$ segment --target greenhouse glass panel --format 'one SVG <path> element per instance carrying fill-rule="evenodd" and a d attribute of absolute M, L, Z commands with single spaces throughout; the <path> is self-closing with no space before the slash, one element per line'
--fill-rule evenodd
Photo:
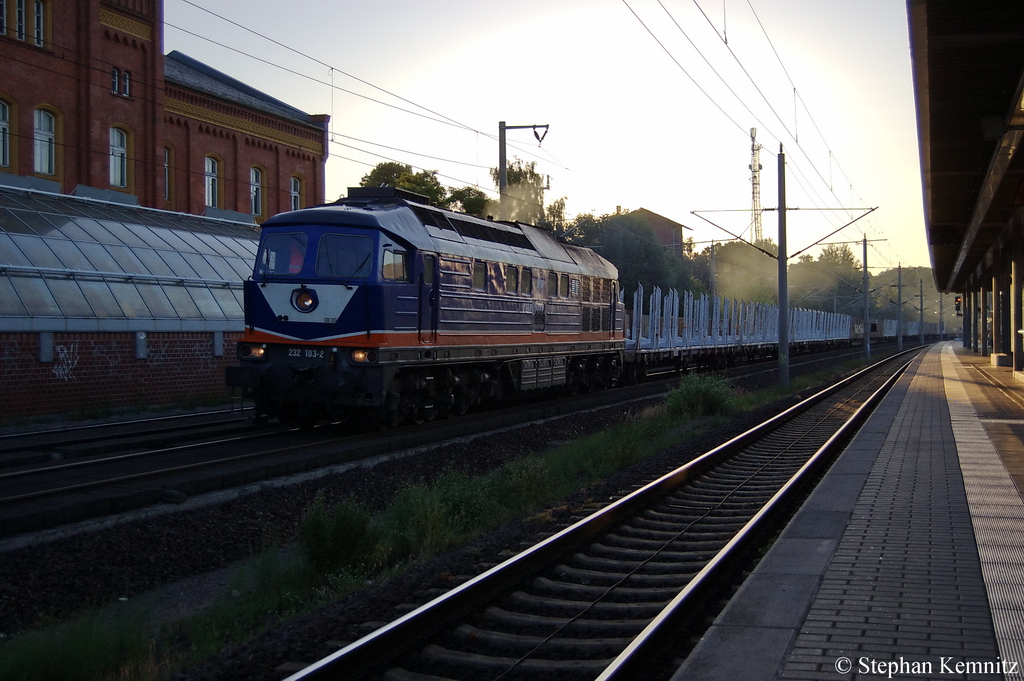
<path fill-rule="evenodd" d="M 221 319 L 226 318 L 224 314 L 210 290 L 203 286 L 189 286 L 187 289 L 200 311 L 203 318 L 208 319 Z"/>
<path fill-rule="evenodd" d="M 4 264 L 18 266 L 32 266 L 33 264 L 29 258 L 18 247 L 12 237 L 5 233 L 0 232 L 0 264 Z"/>
<path fill-rule="evenodd" d="M 15 290 L 10 278 L 5 276 L 0 276 L 0 316 L 28 316 L 28 311 L 22 303 L 19 296 Z"/>
<path fill-rule="evenodd" d="M 70 238 L 75 239 L 86 239 L 100 243 L 111 244 L 118 244 L 122 243 L 118 240 L 102 225 L 98 221 L 86 218 L 79 218 L 73 221 L 73 222 L 78 231 L 83 233 L 82 237 L 71 236 L 69 232 L 69 227 L 65 226 L 61 227 L 62 232 Z"/>
<path fill-rule="evenodd" d="M 11 233 L 28 234 L 35 235 L 35 231 L 28 227 L 27 225 L 17 218 L 15 214 L 5 208 L 0 208 L 0 227 L 3 231 Z"/>
<path fill-rule="evenodd" d="M 113 241 L 114 244 L 123 244 L 134 247 L 145 247 L 149 245 L 121 223 L 109 221 L 98 222 L 118 241 Z"/>
<path fill-rule="evenodd" d="M 98 281 L 80 281 L 83 292 L 95 311 L 95 316 L 100 317 L 126 317 L 125 313 L 121 308 L 106 282 Z"/>
<path fill-rule="evenodd" d="M 119 266 L 120 270 L 132 274 L 148 274 L 149 270 L 141 261 L 133 250 L 125 246 L 108 245 L 107 250 L 116 261 Z"/>
<path fill-rule="evenodd" d="M 49 235 L 56 238 L 62 237 L 77 242 L 95 242 L 96 240 L 90 233 L 83 229 L 70 218 L 61 216 L 53 216 L 54 221 L 57 226 L 55 233 Z"/>
<path fill-rule="evenodd" d="M 60 269 L 65 269 L 63 262 L 58 258 L 48 246 L 48 240 L 35 236 L 29 236 L 17 234 L 10 236 L 16 245 L 26 254 L 31 261 L 31 264 L 36 267 Z"/>
<path fill-rule="evenodd" d="M 196 233 L 177 231 L 174 234 L 190 245 L 190 251 L 202 254 L 214 254 L 217 252 Z"/>
<path fill-rule="evenodd" d="M 195 247 L 182 239 L 177 231 L 161 229 L 153 229 L 173 250 L 182 253 L 195 251 Z"/>
<path fill-rule="evenodd" d="M 16 195 L 8 192 L 0 192 L 0 206 L 5 207 L 21 208 L 24 206 L 16 199 Z"/>
<path fill-rule="evenodd" d="M 12 212 L 16 217 L 34 230 L 37 234 L 45 236 L 55 232 L 55 226 L 42 217 L 40 214 L 29 211 L 20 211 L 16 210 Z"/>
<path fill-rule="evenodd" d="M 94 271 L 95 269 L 89 260 L 85 256 L 75 243 L 61 239 L 46 239 L 47 243 L 54 252 L 61 260 L 67 268 L 85 271 Z"/>
<path fill-rule="evenodd" d="M 60 308 L 43 280 L 35 277 L 10 277 L 14 287 L 28 311 L 29 316 L 42 317 L 58 317 L 62 316 Z"/>
<path fill-rule="evenodd" d="M 174 308 L 176 317 L 183 319 L 201 318 L 199 309 L 187 291 L 184 286 L 172 285 L 162 287 L 164 291 Z"/>
<path fill-rule="evenodd" d="M 171 268 L 172 272 L 176 276 L 187 278 L 198 278 L 197 274 L 187 263 L 183 256 L 177 252 L 173 251 L 161 251 L 159 254 Z"/>
<path fill-rule="evenodd" d="M 154 318 L 173 318 L 178 317 L 174 307 L 161 286 L 155 284 L 139 283 L 135 286 L 150 311 L 150 315 Z"/>
<path fill-rule="evenodd" d="M 124 226 L 148 245 L 155 249 L 164 249 L 171 248 L 169 244 L 158 236 L 156 232 L 153 228 L 146 226 L 134 224 L 127 224 Z"/>
<path fill-rule="evenodd" d="M 70 279 L 51 279 L 44 279 L 50 291 L 56 299 L 65 317 L 72 318 L 91 318 L 95 317 L 94 311 L 83 293 L 77 281 Z"/>
<path fill-rule="evenodd" d="M 232 290 L 227 288 L 215 287 L 210 290 L 227 319 L 237 319 L 241 320 L 245 317 L 242 306 L 233 294 Z"/>
<path fill-rule="evenodd" d="M 258 239 L 235 239 L 224 237 L 217 237 L 220 242 L 232 250 L 234 254 L 246 260 L 251 263 L 255 261 L 256 253 L 258 249 Z"/>
<path fill-rule="evenodd" d="M 235 279 L 243 281 L 251 277 L 253 273 L 253 265 L 251 261 L 244 261 L 237 258 L 233 258 L 228 261 L 237 275 Z"/>
<path fill-rule="evenodd" d="M 182 256 L 202 279 L 219 279 L 223 278 L 218 273 L 202 255 L 197 253 L 183 253 Z"/>
<path fill-rule="evenodd" d="M 108 282 L 108 286 L 126 316 L 131 318 L 138 317 L 151 317 L 152 315 L 148 307 L 134 284 L 130 283 Z"/>
<path fill-rule="evenodd" d="M 124 271 L 108 251 L 106 245 L 90 242 L 85 242 L 77 244 L 93 265 L 97 271 L 119 273 Z"/>
<path fill-rule="evenodd" d="M 146 267 L 149 273 L 158 276 L 174 276 L 175 274 L 171 268 L 160 256 L 156 250 L 139 248 L 134 250 L 135 254 Z"/>
<path fill-rule="evenodd" d="M 237 274 L 224 257 L 213 255 L 207 255 L 206 259 L 214 269 L 216 273 L 215 278 L 230 281 L 236 281 L 238 278 Z"/>
<path fill-rule="evenodd" d="M 223 256 L 233 256 L 237 254 L 225 244 L 216 236 L 208 234 L 201 234 L 197 233 L 196 236 L 202 241 L 209 246 L 213 253 Z"/>

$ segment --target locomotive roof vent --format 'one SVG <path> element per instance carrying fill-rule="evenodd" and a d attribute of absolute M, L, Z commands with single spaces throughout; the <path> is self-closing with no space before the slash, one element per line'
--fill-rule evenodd
<path fill-rule="evenodd" d="M 385 186 L 383 187 L 352 187 L 348 188 L 348 199 L 380 199 L 385 198 L 402 199 L 414 203 L 426 205 L 430 205 L 430 199 L 426 196 L 400 188 Z"/>

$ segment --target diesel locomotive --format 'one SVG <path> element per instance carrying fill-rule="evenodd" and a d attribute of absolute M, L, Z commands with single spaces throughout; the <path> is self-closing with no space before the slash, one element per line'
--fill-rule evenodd
<path fill-rule="evenodd" d="M 264 222 L 253 274 L 244 284 L 245 331 L 237 346 L 239 366 L 228 367 L 225 380 L 253 401 L 260 416 L 301 423 L 355 416 L 390 425 L 462 413 L 475 404 L 544 389 L 578 391 L 614 385 L 621 377 L 624 351 L 624 310 L 615 266 L 591 250 L 561 242 L 548 230 L 519 223 L 495 221 L 431 207 L 425 198 L 396 188 L 350 188 L 347 197 L 332 204 L 280 214 Z"/>

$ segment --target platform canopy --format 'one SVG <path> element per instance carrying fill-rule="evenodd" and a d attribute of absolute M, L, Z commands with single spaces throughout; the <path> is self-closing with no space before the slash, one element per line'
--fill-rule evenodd
<path fill-rule="evenodd" d="M 242 281 L 251 275 L 259 237 L 257 225 L 129 206 L 89 199 L 0 186 L 0 322 L 7 331 L 240 331 L 243 323 Z"/>
<path fill-rule="evenodd" d="M 987 268 L 986 258 L 1016 210 L 1024 205 L 1024 155 L 1019 148 L 1024 129 L 1024 103 L 1021 98 L 1024 81 L 1024 3 L 1019 0 L 987 0 L 975 3 L 958 0 L 907 0 L 923 180 L 925 220 L 936 287 L 943 292 L 963 291 L 973 273 Z"/>

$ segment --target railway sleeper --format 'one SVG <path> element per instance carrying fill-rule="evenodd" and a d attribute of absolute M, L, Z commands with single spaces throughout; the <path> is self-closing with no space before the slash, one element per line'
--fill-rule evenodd
<path fill-rule="evenodd" d="M 541 635 L 561 632 L 566 635 L 602 637 L 636 637 L 648 624 L 651 618 L 597 619 L 586 617 L 558 617 L 526 614 L 494 606 L 486 609 L 481 618 L 481 623 L 491 627 L 501 627 L 506 630 L 519 631 Z"/>
<path fill-rule="evenodd" d="M 521 591 L 516 591 L 505 599 L 505 604 L 522 610 L 550 616 L 574 617 L 585 613 L 595 618 L 626 619 L 652 618 L 662 611 L 664 602 L 652 603 L 630 603 L 582 602 L 534 595 Z"/>
<path fill-rule="evenodd" d="M 587 638 L 547 637 L 534 635 L 506 633 L 482 629 L 464 623 L 456 629 L 452 638 L 464 646 L 475 648 L 477 652 L 486 653 L 495 652 L 518 656 L 537 650 L 536 655 L 564 657 L 568 655 L 584 658 L 605 658 L 617 656 L 633 639 L 632 637 L 598 638 Z"/>
<path fill-rule="evenodd" d="M 601 586 L 554 580 L 544 577 L 538 577 L 532 582 L 533 591 L 543 594 L 562 594 L 581 599 L 593 599 L 602 598 L 610 602 L 669 601 L 678 593 L 678 588 L 652 588 L 617 586 Z"/>
<path fill-rule="evenodd" d="M 721 536 L 729 537 L 741 528 L 751 514 L 747 513 L 739 517 L 731 517 L 718 519 L 711 517 L 701 519 L 699 524 L 694 525 L 686 530 L 689 539 L 706 540 Z M 641 531 L 662 531 L 667 539 L 680 534 L 680 529 L 685 526 L 682 522 L 668 521 L 653 521 L 648 518 L 634 518 L 631 523 L 637 525 Z M 617 531 L 624 532 L 626 525 Z"/>
<path fill-rule="evenodd" d="M 676 564 L 699 564 L 703 562 L 699 557 L 690 552 L 684 551 L 674 551 L 669 549 L 659 550 L 656 553 L 646 549 L 638 549 L 627 547 L 618 547 L 605 542 L 592 543 L 587 549 L 586 554 L 596 558 L 631 562 L 635 561 L 640 562 L 648 560 L 656 556 L 657 562 L 662 563 L 670 562 Z"/>
<path fill-rule="evenodd" d="M 684 535 L 680 539 L 667 542 L 662 539 L 647 538 L 635 536 L 629 536 L 613 533 L 605 536 L 601 542 L 605 544 L 643 550 L 657 550 L 663 547 L 673 551 L 686 551 L 696 555 L 701 559 L 710 560 L 720 547 L 717 543 L 692 541 L 689 537 Z"/>
<path fill-rule="evenodd" d="M 606 586 L 612 586 L 620 583 L 631 587 L 644 588 L 660 588 L 679 589 L 686 585 L 698 573 L 694 572 L 666 574 L 642 574 L 626 572 L 617 573 L 592 570 L 562 564 L 555 568 L 555 574 L 585 585 Z"/>
<path fill-rule="evenodd" d="M 517 672 L 526 678 L 533 678 L 545 674 L 557 674 L 559 678 L 593 679 L 611 664 L 614 658 L 595 660 L 545 660 L 498 657 L 449 650 L 437 645 L 429 645 L 421 652 L 421 657 L 425 662 L 458 672 L 495 674 L 516 668 Z"/>
<path fill-rule="evenodd" d="M 677 574 L 683 571 L 698 571 L 704 567 L 704 562 L 693 560 L 676 562 L 668 561 L 656 561 L 639 558 L 629 560 L 623 559 L 604 558 L 585 554 L 576 554 L 573 558 L 573 563 L 587 568 L 622 573 L 638 572 L 648 574 Z"/>

